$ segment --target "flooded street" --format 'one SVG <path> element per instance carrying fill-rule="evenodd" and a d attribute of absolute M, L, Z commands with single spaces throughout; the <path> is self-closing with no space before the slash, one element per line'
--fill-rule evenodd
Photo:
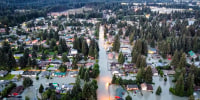
<path fill-rule="evenodd" d="M 110 83 L 112 79 L 112 76 L 110 71 L 108 71 L 107 63 L 108 63 L 107 59 L 106 50 L 104 48 L 104 30 L 102 26 L 101 25 L 100 30 L 99 35 L 100 33 L 99 40 L 99 46 L 100 50 L 99 53 L 99 57 L 100 73 L 98 79 L 97 77 L 98 83 L 98 87 L 97 94 L 98 100 L 112 100 L 114 92 L 113 91 L 113 87 L 111 84 L 109 87 L 108 83 Z"/>

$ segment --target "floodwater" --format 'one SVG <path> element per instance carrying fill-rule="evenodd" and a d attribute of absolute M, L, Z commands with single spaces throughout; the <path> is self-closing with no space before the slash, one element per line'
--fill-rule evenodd
<path fill-rule="evenodd" d="M 153 85 L 153 94 L 152 92 L 144 91 L 140 91 L 143 93 L 143 97 L 140 93 L 135 94 L 135 93 L 129 91 L 129 95 L 131 96 L 133 100 L 188 100 L 188 98 L 186 97 L 182 97 L 176 96 L 171 93 L 170 94 L 169 88 L 173 86 L 174 85 L 173 81 L 172 83 L 173 77 L 168 77 L 167 75 L 167 80 L 165 83 L 164 78 L 162 78 L 158 76 L 153 76 L 153 83 L 154 81 L 155 85 Z M 160 96 L 159 96 L 155 94 L 158 87 L 159 86 L 161 86 L 162 90 L 162 92 Z M 127 92 L 123 97 L 124 99 L 127 95 Z"/>
<path fill-rule="evenodd" d="M 99 59 L 100 73 L 98 79 L 97 77 L 98 82 L 98 86 L 97 95 L 98 100 L 113 100 L 113 96 L 114 92 L 115 89 L 113 85 L 109 85 L 108 83 L 111 83 L 112 77 L 111 73 L 112 72 L 108 71 L 108 62 L 106 52 L 104 48 L 104 31 L 103 26 L 100 26 L 99 39 L 99 49 L 100 47 L 99 55 Z"/>
<path fill-rule="evenodd" d="M 36 80 L 35 77 L 32 77 L 33 82 L 33 86 L 26 88 L 28 89 L 23 90 L 25 91 L 21 94 L 23 98 L 23 100 L 25 100 L 25 96 L 27 96 L 31 99 L 29 100 L 37 100 L 37 96 L 41 97 L 40 96 L 40 95 L 38 91 L 40 90 L 38 90 L 40 86 L 41 83 L 44 87 L 44 88 L 48 87 L 49 83 L 58 83 L 61 87 L 63 83 L 64 84 L 74 83 L 75 82 L 75 78 L 74 77 L 70 77 L 69 73 L 66 77 L 54 77 L 51 79 L 47 79 L 44 77 L 40 77 L 39 80 Z M 22 81 L 20 81 L 16 83 L 18 84 L 16 85 L 22 85 Z"/>

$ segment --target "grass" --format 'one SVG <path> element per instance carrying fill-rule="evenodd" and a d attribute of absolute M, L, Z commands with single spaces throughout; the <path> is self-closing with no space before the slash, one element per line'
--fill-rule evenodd
<path fill-rule="evenodd" d="M 14 57 L 15 59 L 19 59 L 21 57 L 16 56 L 18 57 Z"/>
<path fill-rule="evenodd" d="M 49 55 L 54 55 L 54 52 L 49 52 Z"/>
<path fill-rule="evenodd" d="M 9 74 L 4 77 L 0 77 L 0 80 L 10 80 L 14 78 L 16 76 L 14 75 Z"/>
<path fill-rule="evenodd" d="M 49 65 L 49 67 L 54 67 L 54 65 Z"/>

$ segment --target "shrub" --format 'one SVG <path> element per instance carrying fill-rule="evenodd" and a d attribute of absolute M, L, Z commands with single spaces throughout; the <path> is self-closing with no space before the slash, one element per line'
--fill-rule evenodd
<path fill-rule="evenodd" d="M 167 81 L 167 77 L 165 77 L 164 79 L 165 83 Z"/>
<path fill-rule="evenodd" d="M 161 87 L 160 86 L 157 88 L 156 95 L 160 95 L 162 91 Z"/>
<path fill-rule="evenodd" d="M 173 94 L 175 94 L 175 89 L 171 87 L 170 86 L 169 91 Z"/>

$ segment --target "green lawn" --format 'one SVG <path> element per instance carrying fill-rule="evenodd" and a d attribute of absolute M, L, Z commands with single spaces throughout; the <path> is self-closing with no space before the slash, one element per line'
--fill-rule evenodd
<path fill-rule="evenodd" d="M 50 55 L 54 55 L 54 52 L 49 52 Z"/>
<path fill-rule="evenodd" d="M 9 74 L 4 77 L 0 77 L 0 80 L 10 80 L 14 78 L 16 76 L 14 75 Z"/>
<path fill-rule="evenodd" d="M 54 65 L 49 65 L 49 67 L 54 67 Z"/>
<path fill-rule="evenodd" d="M 14 57 L 15 59 L 19 59 L 21 57 Z"/>

